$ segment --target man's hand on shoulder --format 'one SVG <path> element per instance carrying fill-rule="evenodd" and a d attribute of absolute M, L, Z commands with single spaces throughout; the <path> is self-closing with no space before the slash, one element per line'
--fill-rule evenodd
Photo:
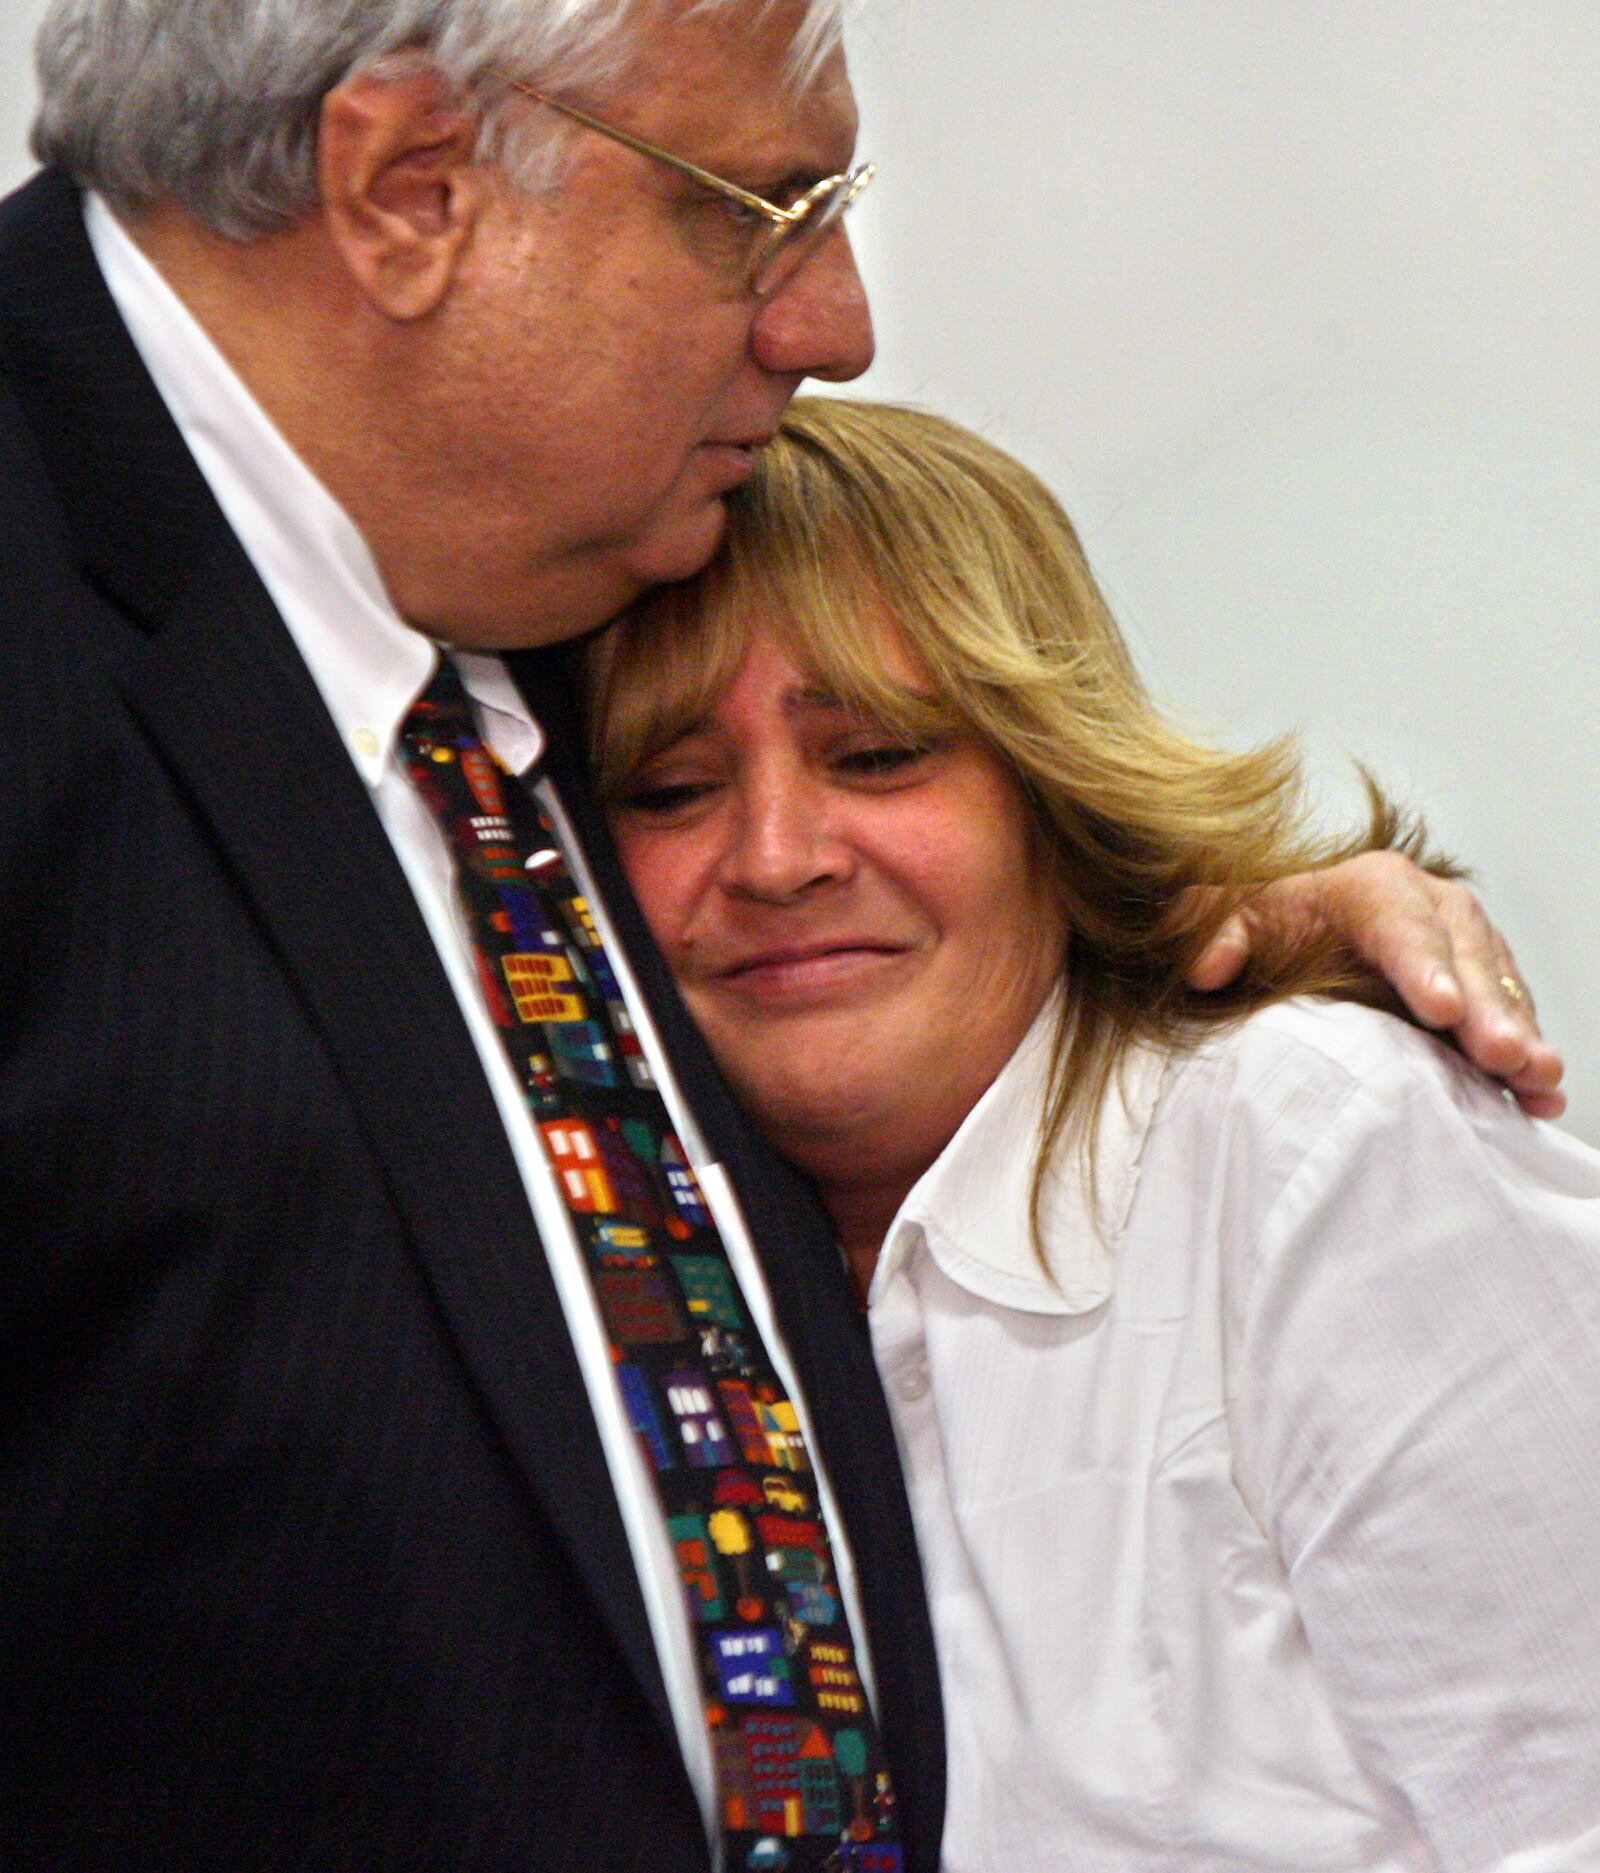
<path fill-rule="evenodd" d="M 1330 931 L 1391 985 L 1420 1024 L 1444 1031 L 1481 1070 L 1503 1081 L 1526 1113 L 1539 1118 L 1558 1118 L 1568 1103 L 1560 1088 L 1565 1063 L 1540 1034 L 1533 1002 L 1509 948 L 1472 891 L 1460 882 L 1435 878 L 1396 852 L 1371 852 L 1323 870 L 1305 873 L 1269 886 L 1225 923 L 1189 974 L 1192 987 L 1215 990 L 1233 981 L 1266 931 L 1288 937 L 1320 927 Z"/>

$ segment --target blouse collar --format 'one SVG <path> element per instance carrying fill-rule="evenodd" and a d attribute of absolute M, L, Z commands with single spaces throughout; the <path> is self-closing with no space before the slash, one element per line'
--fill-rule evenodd
<path fill-rule="evenodd" d="M 1061 1150 L 1044 1184 L 1040 1229 L 1045 1264 L 1036 1251 L 1030 1224 L 1030 1200 L 1060 1000 L 1053 996 L 946 1148 L 908 1194 L 887 1235 L 868 1300 L 875 1300 L 921 1243 L 947 1278 L 980 1299 L 1028 1313 L 1078 1315 L 1105 1304 L 1113 1290 L 1116 1243 L 1125 1229 L 1137 1189 L 1143 1148 L 1170 1068 L 1171 1055 L 1147 1045 L 1130 1048 L 1113 1079 L 1095 1123 L 1096 1201 L 1092 1201 L 1076 1147 Z"/>

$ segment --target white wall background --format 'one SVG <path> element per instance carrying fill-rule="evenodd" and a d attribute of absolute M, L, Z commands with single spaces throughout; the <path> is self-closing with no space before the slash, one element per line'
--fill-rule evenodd
<path fill-rule="evenodd" d="M 8 188 L 28 172 L 29 164 L 24 150 L 34 92 L 31 64 L 31 41 L 36 27 L 45 10 L 44 0 L 9 0 L 0 11 L 0 188 Z"/>
<path fill-rule="evenodd" d="M 1358 754 L 1427 809 L 1441 838 L 1472 861 L 1539 994 L 1546 1028 L 1571 1056 L 1572 1128 L 1600 1143 L 1600 760 L 1591 726 L 1600 706 L 1600 9 L 1587 0 L 878 0 L 858 30 L 854 62 L 866 120 L 862 146 L 883 172 L 859 211 L 859 241 L 880 316 L 881 356 L 866 390 L 923 402 L 980 427 L 1042 469 L 1072 509 L 1150 678 L 1188 720 L 1237 742 L 1300 725 L 1324 796 L 1349 804 L 1343 755 Z M 20 178 L 31 88 L 26 49 L 43 0 L 12 0 L 0 20 L 0 184 Z"/>

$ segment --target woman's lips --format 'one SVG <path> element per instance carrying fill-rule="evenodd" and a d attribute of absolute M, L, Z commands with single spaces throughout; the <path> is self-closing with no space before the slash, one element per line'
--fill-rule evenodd
<path fill-rule="evenodd" d="M 871 987 L 907 955 L 908 945 L 878 940 L 849 940 L 840 942 L 759 952 L 717 971 L 710 979 L 710 987 L 738 998 L 768 1005 L 802 1005 L 828 1001 Z"/>

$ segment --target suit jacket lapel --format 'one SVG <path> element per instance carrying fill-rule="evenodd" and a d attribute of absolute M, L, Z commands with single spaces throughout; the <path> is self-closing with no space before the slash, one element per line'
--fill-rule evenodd
<path fill-rule="evenodd" d="M 0 365 L 25 405 L 62 503 L 71 544 L 88 578 L 147 629 L 127 630 L 118 676 L 127 702 L 209 831 L 329 1047 L 475 1383 L 670 1734 L 671 1717 L 614 1492 L 552 1278 L 481 1066 L 402 870 L 294 645 L 161 403 L 102 284 L 80 224 L 76 192 L 47 176 L 0 214 Z"/>

